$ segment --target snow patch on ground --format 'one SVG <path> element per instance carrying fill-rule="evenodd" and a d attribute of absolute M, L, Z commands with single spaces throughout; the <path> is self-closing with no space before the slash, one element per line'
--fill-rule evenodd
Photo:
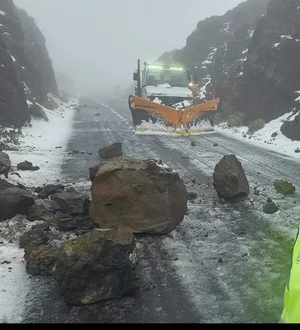
<path fill-rule="evenodd" d="M 60 166 L 64 156 L 72 125 L 72 120 L 74 113 L 74 105 L 78 102 L 74 99 L 67 104 L 64 104 L 57 109 L 53 110 L 49 110 L 42 107 L 50 121 L 38 120 L 33 119 L 31 123 L 32 127 L 26 127 L 22 129 L 22 136 L 20 140 L 20 146 L 17 151 L 7 151 L 14 168 L 18 165 L 17 164 L 26 160 L 30 162 L 35 166 L 39 166 L 41 170 L 35 171 L 27 171 L 17 172 L 21 175 L 21 179 L 17 176 L 11 175 L 8 181 L 14 183 L 19 182 L 30 188 L 47 183 L 52 183 L 59 179 Z"/>
<path fill-rule="evenodd" d="M 29 188 L 33 188 L 58 179 L 60 179 L 60 168 L 64 157 L 67 144 L 72 127 L 72 121 L 74 110 L 78 103 L 78 99 L 72 99 L 70 102 L 61 104 L 58 109 L 52 110 L 43 109 L 47 114 L 49 121 L 31 120 L 32 127 L 26 127 L 22 129 L 23 136 L 20 140 L 20 144 L 17 151 L 5 151 L 10 157 L 14 169 L 18 163 L 27 160 L 40 167 L 39 171 L 17 171 L 21 175 L 21 179 L 14 175 L 10 175 L 8 181 L 15 184 L 20 183 Z M 0 222 L 0 322 L 14 323 L 18 323 L 22 322 L 22 314 L 25 304 L 30 282 L 30 277 L 26 271 L 24 259 L 24 250 L 19 248 L 19 237 L 33 225 L 39 222 L 28 222 L 21 216 L 17 216 L 10 220 Z"/>
<path fill-rule="evenodd" d="M 266 124 L 265 124 L 264 128 L 258 131 L 252 135 L 247 134 L 248 130 L 248 127 L 244 126 L 236 128 L 228 128 L 227 124 L 224 123 L 216 126 L 215 131 L 221 134 L 249 143 L 284 154 L 295 157 L 300 159 L 300 153 L 295 153 L 295 150 L 299 148 L 300 150 L 300 141 L 292 141 L 282 134 L 280 129 L 284 121 L 289 120 L 291 121 L 295 118 L 296 114 L 292 111 Z M 272 137 L 273 132 L 278 135 Z"/>

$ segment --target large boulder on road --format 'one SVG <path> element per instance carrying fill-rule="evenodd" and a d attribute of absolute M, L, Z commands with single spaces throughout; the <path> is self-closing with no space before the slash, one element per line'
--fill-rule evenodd
<path fill-rule="evenodd" d="M 27 215 L 30 207 L 34 204 L 34 199 L 31 193 L 24 189 L 22 189 L 12 184 L 11 184 L 4 180 L 0 180 L 0 221 L 10 219 L 14 217 L 15 215 L 19 214 L 23 215 Z"/>
<path fill-rule="evenodd" d="M 116 142 L 112 144 L 99 149 L 99 155 L 101 159 L 110 159 L 115 157 L 119 157 L 123 155 L 122 146 L 123 145 L 119 142 Z"/>
<path fill-rule="evenodd" d="M 187 212 L 188 193 L 182 181 L 177 173 L 166 166 L 154 160 L 139 160 L 127 157 L 119 157 L 100 165 L 97 175 L 91 187 L 92 200 L 90 210 L 90 216 L 97 223 L 100 228 L 130 227 L 133 233 L 146 233 L 161 234 L 171 232 L 184 218 Z"/>
<path fill-rule="evenodd" d="M 122 228 L 117 230 L 105 230 L 95 229 L 89 233 L 74 239 L 65 242 L 60 250 L 56 264 L 54 275 L 58 282 L 60 289 L 62 295 L 69 304 L 74 305 L 79 305 L 90 304 L 110 299 L 119 298 L 127 294 L 132 293 L 137 289 L 137 279 L 135 271 L 136 265 L 136 259 L 134 250 L 135 246 L 134 237 L 129 229 Z"/>
<path fill-rule="evenodd" d="M 4 152 L 0 151 L 0 175 L 3 174 L 4 174 L 5 178 L 8 178 L 8 174 L 11 168 L 11 162 L 9 156 L 9 155 Z"/>
<path fill-rule="evenodd" d="M 235 155 L 225 155 L 221 160 L 215 167 L 213 175 L 213 183 L 219 197 L 228 200 L 248 194 L 249 194 L 249 184 L 243 168 L 240 162 Z"/>

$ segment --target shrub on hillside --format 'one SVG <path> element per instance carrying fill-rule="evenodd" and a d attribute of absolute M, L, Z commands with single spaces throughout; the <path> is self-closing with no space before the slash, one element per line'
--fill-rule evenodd
<path fill-rule="evenodd" d="M 220 124 L 224 122 L 226 122 L 226 118 L 225 120 L 223 113 L 219 112 L 218 112 L 214 115 L 213 120 L 213 124 L 216 125 Z"/>
<path fill-rule="evenodd" d="M 253 134 L 263 128 L 265 124 L 265 121 L 262 119 L 257 119 L 249 123 L 248 128 L 248 133 L 252 135 Z"/>
<path fill-rule="evenodd" d="M 243 113 L 239 111 L 229 115 L 227 121 L 227 123 L 228 127 L 232 128 L 233 127 L 239 127 L 243 126 L 244 122 L 244 115 Z"/>

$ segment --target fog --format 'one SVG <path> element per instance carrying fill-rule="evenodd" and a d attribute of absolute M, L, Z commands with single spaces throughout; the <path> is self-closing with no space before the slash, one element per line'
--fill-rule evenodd
<path fill-rule="evenodd" d="M 75 80 L 80 87 L 87 88 L 97 88 L 119 84 L 126 86 L 131 83 L 132 75 L 136 65 L 137 58 L 146 61 L 156 60 L 163 52 L 183 47 L 186 41 L 186 37 L 195 29 L 198 21 L 213 15 L 222 15 L 228 10 L 235 6 L 243 0 L 192 0 L 186 1 L 160 0 L 52 0 L 13 0 L 17 6 L 24 9 L 33 17 L 46 38 L 48 50 L 55 70 L 65 73 Z"/>

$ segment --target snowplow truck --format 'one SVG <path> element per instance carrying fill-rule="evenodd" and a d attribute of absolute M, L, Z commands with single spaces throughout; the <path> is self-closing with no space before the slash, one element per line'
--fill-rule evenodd
<path fill-rule="evenodd" d="M 188 71 L 177 65 L 171 64 L 151 63 L 153 64 L 144 63 L 142 70 L 138 59 L 138 66 L 133 75 L 134 85 L 133 83 L 134 94 L 130 95 L 128 100 L 136 132 L 142 132 L 146 133 L 157 132 L 174 133 L 182 135 L 202 133 L 206 131 L 212 131 L 213 127 L 209 121 L 204 119 L 208 113 L 214 112 L 217 108 L 219 103 L 219 99 L 213 96 L 212 100 L 202 103 L 194 105 L 193 100 L 193 94 L 192 90 L 194 85 Z"/>

